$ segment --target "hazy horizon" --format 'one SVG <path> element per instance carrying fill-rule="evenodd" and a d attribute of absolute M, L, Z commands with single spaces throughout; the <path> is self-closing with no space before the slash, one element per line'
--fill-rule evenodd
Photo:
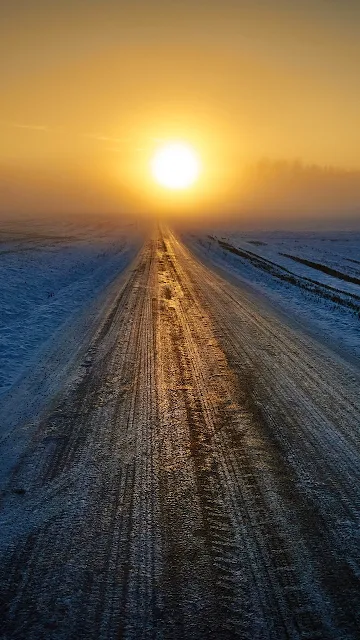
<path fill-rule="evenodd" d="M 10 4 L 0 2 L 0 38 L 3 99 L 0 114 L 0 215 L 115 215 L 166 216 L 199 220 L 236 218 L 241 226 L 252 216 L 255 224 L 277 225 L 342 224 L 342 218 L 356 224 L 360 217 L 360 132 L 358 124 L 360 101 L 360 81 L 357 62 L 360 58 L 360 5 L 351 0 L 338 4 L 318 0 L 299 3 L 294 0 L 210 2 L 205 6 L 184 2 L 181 6 L 158 1 L 127 3 L 110 0 L 91 4 L 82 0 L 49 3 L 42 0 L 16 0 Z M 185 140 L 197 150 L 203 165 L 198 184 L 182 193 L 170 193 L 154 185 L 149 168 L 150 158 L 160 143 L 175 140 Z"/>
<path fill-rule="evenodd" d="M 360 171 L 348 171 L 332 167 L 306 166 L 298 161 L 288 162 L 283 160 L 273 161 L 265 159 L 249 166 L 241 173 L 245 187 L 232 202 L 221 207 L 218 203 L 203 210 L 194 208 L 192 216 L 177 207 L 160 210 L 158 216 L 156 210 L 135 207 L 129 198 L 123 197 L 120 205 L 115 197 L 111 198 L 102 184 L 94 185 L 91 180 L 67 175 L 65 182 L 63 174 L 48 169 L 37 172 L 33 169 L 23 170 L 20 179 L 17 171 L 12 168 L 0 169 L 1 200 L 0 219 L 15 217 L 60 219 L 74 216 L 78 219 L 89 217 L 114 217 L 144 220 L 158 219 L 182 223 L 186 226 L 223 223 L 236 225 L 240 228 L 323 228 L 360 227 Z M 54 203 L 49 209 L 48 198 L 53 199 Z M 26 196 L 27 206 L 23 207 L 22 201 Z M 20 199 L 15 197 L 20 191 Z"/>

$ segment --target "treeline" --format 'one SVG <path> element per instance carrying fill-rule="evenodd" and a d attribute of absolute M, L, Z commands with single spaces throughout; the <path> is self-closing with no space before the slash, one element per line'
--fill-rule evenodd
<path fill-rule="evenodd" d="M 244 202 L 247 206 L 264 207 L 275 209 L 308 210 L 331 212 L 342 211 L 348 213 L 358 211 L 360 214 L 360 170 L 348 170 L 332 166 L 321 166 L 313 164 L 306 164 L 299 160 L 292 161 L 263 159 L 255 164 L 246 168 L 243 174 Z"/>

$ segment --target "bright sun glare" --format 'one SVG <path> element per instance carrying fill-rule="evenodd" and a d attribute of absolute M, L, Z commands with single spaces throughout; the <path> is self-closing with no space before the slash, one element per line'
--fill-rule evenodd
<path fill-rule="evenodd" d="M 200 163 L 196 153 L 190 146 L 184 143 L 175 142 L 166 144 L 156 151 L 151 161 L 151 168 L 153 177 L 160 185 L 169 189 L 179 190 L 189 188 L 197 179 L 200 172 Z"/>

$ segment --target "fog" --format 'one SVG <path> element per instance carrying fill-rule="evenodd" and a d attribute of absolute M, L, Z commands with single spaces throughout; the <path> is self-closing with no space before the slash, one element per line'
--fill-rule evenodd
<path fill-rule="evenodd" d="M 110 217 L 163 220 L 189 226 L 198 226 L 223 223 L 246 228 L 292 228 L 360 226 L 360 171 L 306 164 L 298 161 L 263 159 L 238 171 L 238 181 L 213 202 L 208 198 L 195 204 L 190 201 L 173 207 L 171 201 L 149 205 L 141 199 L 141 193 L 130 192 L 121 182 L 104 182 L 104 176 L 97 171 L 85 173 L 78 167 L 65 171 L 58 166 L 23 167 L 5 166 L 0 168 L 1 219 L 15 216 L 57 218 L 72 216 L 85 219 L 96 217 L 105 218 Z"/>

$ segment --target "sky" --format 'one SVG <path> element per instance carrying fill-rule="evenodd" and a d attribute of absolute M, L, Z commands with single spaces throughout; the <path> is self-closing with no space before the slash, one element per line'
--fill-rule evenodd
<path fill-rule="evenodd" d="M 337 187 L 336 211 L 360 210 L 360 73 L 360 2 L 356 0 L 209 0 L 205 1 L 145 0 L 0 0 L 0 70 L 2 99 L 0 109 L 0 212 L 19 213 L 105 212 L 178 210 L 182 213 L 237 211 L 267 206 L 266 197 L 257 197 L 262 185 L 263 160 L 273 163 L 274 185 L 270 207 L 309 211 L 320 167 L 335 167 L 329 184 L 348 185 L 343 199 L 344 186 Z M 156 148 L 167 140 L 185 140 L 197 150 L 202 161 L 202 174 L 198 184 L 187 192 L 170 195 L 153 184 L 148 165 Z M 308 197 L 283 195 L 284 160 L 290 163 Z M 321 178 L 316 207 L 326 209 L 330 198 L 321 199 L 325 181 Z M 315 167 L 309 179 L 302 165 Z"/>

